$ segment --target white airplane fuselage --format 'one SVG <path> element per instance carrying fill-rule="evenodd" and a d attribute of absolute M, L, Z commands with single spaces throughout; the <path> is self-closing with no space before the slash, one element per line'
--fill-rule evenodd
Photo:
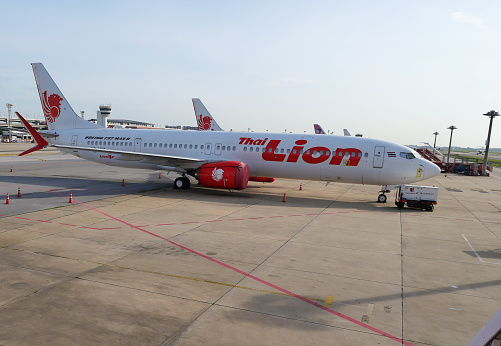
<path fill-rule="evenodd" d="M 188 173 L 197 169 L 204 163 L 226 161 L 240 161 L 248 164 L 250 176 L 270 176 L 280 178 L 331 181 L 360 184 L 383 185 L 392 185 L 413 183 L 437 175 L 440 169 L 407 147 L 397 144 L 376 139 L 340 136 L 321 136 L 296 134 L 210 131 L 190 131 L 92 128 L 93 129 L 63 129 L 48 131 L 58 136 L 46 138 L 49 144 L 71 146 L 75 148 L 57 148 L 62 151 L 82 158 L 104 164 L 124 167 L 167 170 Z M 201 161 L 185 164 L 181 167 L 171 166 L 145 159 L 130 159 L 119 152 L 132 152 L 156 155 L 163 155 L 181 158 L 198 159 Z M 78 150 L 84 146 L 85 150 Z"/>

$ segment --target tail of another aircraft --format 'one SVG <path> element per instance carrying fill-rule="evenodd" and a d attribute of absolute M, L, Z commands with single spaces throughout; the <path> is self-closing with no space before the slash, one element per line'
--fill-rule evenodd
<path fill-rule="evenodd" d="M 198 127 L 200 131 L 224 131 L 217 123 L 209 112 L 198 98 L 193 98 L 192 100 L 193 104 Z"/>
<path fill-rule="evenodd" d="M 315 135 L 316 134 L 325 134 L 325 132 L 322 127 L 318 124 L 314 124 Z"/>
<path fill-rule="evenodd" d="M 49 74 L 41 63 L 33 63 L 32 65 L 42 106 L 43 111 L 49 130 L 80 128 L 95 128 L 101 126 L 85 120 L 79 117 L 73 110 Z"/>
<path fill-rule="evenodd" d="M 347 129 L 343 129 L 344 135 L 345 136 L 351 136 L 351 135 Z"/>

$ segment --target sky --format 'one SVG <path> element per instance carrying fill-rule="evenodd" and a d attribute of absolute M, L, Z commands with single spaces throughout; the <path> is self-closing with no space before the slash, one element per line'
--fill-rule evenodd
<path fill-rule="evenodd" d="M 28 117 L 43 117 L 30 62 L 42 62 L 76 112 L 85 111 L 86 118 L 94 118 L 100 104 L 112 104 L 112 118 L 127 119 L 154 123 L 158 125 L 196 125 L 191 98 L 200 98 L 222 128 L 236 131 L 312 133 L 314 122 L 335 134 L 342 134 L 343 127 L 354 133 L 408 145 L 432 142 L 437 131 L 437 146 L 448 146 L 451 131 L 446 128 L 454 124 L 453 146 L 483 147 L 487 136 L 489 118 L 482 115 L 492 109 L 501 111 L 500 63 L 501 59 L 501 1 L 426 0 L 392 1 L 293 1 L 126 1 L 0 1 L 0 116 L 7 116 L 6 103 L 14 104 L 13 109 Z M 501 148 L 501 117 L 494 120 L 490 147 Z"/>

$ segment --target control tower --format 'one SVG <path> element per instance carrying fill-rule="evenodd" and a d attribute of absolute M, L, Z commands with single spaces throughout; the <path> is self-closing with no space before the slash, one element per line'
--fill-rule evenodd
<path fill-rule="evenodd" d="M 101 105 L 99 106 L 99 110 L 97 113 L 97 122 L 100 126 L 101 125 L 106 128 L 108 127 L 107 122 L 107 120 L 110 115 L 112 110 L 112 106 L 109 104 L 107 105 Z"/>

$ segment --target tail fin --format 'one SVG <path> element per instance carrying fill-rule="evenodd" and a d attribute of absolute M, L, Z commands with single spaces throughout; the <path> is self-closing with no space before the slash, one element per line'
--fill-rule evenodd
<path fill-rule="evenodd" d="M 351 135 L 348 131 L 347 129 L 343 129 L 344 135 L 345 136 L 351 136 Z"/>
<path fill-rule="evenodd" d="M 218 124 L 203 104 L 197 97 L 192 99 L 193 104 L 198 127 L 200 131 L 224 131 Z"/>
<path fill-rule="evenodd" d="M 315 135 L 316 134 L 325 134 L 325 132 L 322 127 L 318 124 L 314 124 Z"/>
<path fill-rule="evenodd" d="M 96 128 L 100 126 L 80 118 L 73 110 L 49 74 L 41 63 L 33 63 L 32 65 L 42 106 L 43 111 L 49 130 L 79 128 Z"/>

